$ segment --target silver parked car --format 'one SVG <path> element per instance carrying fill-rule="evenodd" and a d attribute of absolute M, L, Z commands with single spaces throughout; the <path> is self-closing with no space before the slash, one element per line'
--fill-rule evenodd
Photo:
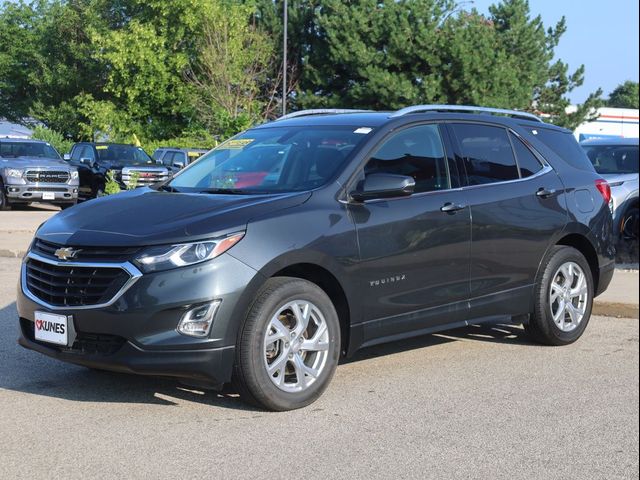
<path fill-rule="evenodd" d="M 77 169 L 65 163 L 53 146 L 46 142 L 37 140 L 4 138 L 0 140 L 0 210 L 5 210 L 17 205 L 24 205 L 33 202 L 41 202 L 53 204 L 65 209 L 76 204 L 78 199 L 79 177 Z"/>
<path fill-rule="evenodd" d="M 638 227 L 639 205 L 638 201 L 639 181 L 639 138 L 601 138 L 597 139 L 584 140 L 581 144 L 598 173 L 609 182 L 612 192 L 614 227 L 623 240 L 638 240 Z"/>

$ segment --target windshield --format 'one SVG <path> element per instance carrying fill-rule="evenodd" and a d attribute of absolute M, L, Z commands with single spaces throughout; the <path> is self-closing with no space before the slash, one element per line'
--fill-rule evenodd
<path fill-rule="evenodd" d="M 247 131 L 223 143 L 197 160 L 175 177 L 168 185 L 177 191 L 214 193 L 227 191 L 237 193 L 262 193 L 304 191 L 324 185 L 342 168 L 348 155 L 352 152 L 371 130 L 353 127 L 274 127 Z"/>
<path fill-rule="evenodd" d="M 593 164 L 596 171 L 600 174 L 627 174 L 638 173 L 639 169 L 639 150 L 638 146 L 624 145 L 595 145 L 591 146 L 584 146 L 587 155 Z"/>
<path fill-rule="evenodd" d="M 9 142 L 3 141 L 0 144 L 0 157 L 7 158 L 30 157 L 35 157 L 55 159 L 59 160 L 61 158 L 57 151 L 50 145 L 46 143 L 34 142 L 23 142 L 13 141 Z"/>
<path fill-rule="evenodd" d="M 125 164 L 138 164 L 155 163 L 152 159 L 141 147 L 137 147 L 130 145 L 125 145 L 112 144 L 108 145 L 96 145 L 96 149 L 98 153 L 99 160 L 115 162 Z"/>

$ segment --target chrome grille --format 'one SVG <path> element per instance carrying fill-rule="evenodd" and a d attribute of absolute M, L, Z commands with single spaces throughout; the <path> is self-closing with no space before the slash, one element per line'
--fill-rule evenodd
<path fill-rule="evenodd" d="M 50 263 L 33 258 L 28 258 L 25 267 L 26 285 L 30 293 L 47 304 L 59 307 L 73 307 L 99 305 L 109 302 L 125 285 L 132 277 L 121 267 L 70 266 Z"/>
<path fill-rule="evenodd" d="M 122 181 L 125 185 L 129 183 L 133 174 L 138 173 L 138 179 L 136 183 L 137 187 L 151 185 L 160 182 L 162 182 L 168 179 L 168 172 L 165 170 L 156 170 L 134 169 L 126 169 L 122 171 Z"/>
<path fill-rule="evenodd" d="M 69 178 L 69 172 L 65 171 L 43 170 L 28 170 L 25 174 L 25 178 L 28 182 L 33 183 L 64 183 L 68 182 Z"/>

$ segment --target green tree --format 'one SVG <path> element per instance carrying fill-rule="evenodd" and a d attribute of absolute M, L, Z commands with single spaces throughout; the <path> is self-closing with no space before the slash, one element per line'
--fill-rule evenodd
<path fill-rule="evenodd" d="M 197 54 L 188 72 L 188 80 L 194 91 L 194 104 L 201 120 L 208 129 L 220 132 L 225 138 L 264 118 L 265 101 L 261 96 L 261 88 L 267 79 L 273 57 L 273 42 L 255 26 L 248 22 L 254 10 L 250 6 L 227 2 L 212 3 L 210 15 L 204 23 L 201 36 L 197 48 Z"/>
<path fill-rule="evenodd" d="M 70 152 L 73 143 L 71 140 L 65 139 L 62 134 L 54 130 L 49 129 L 41 125 L 38 125 L 33 128 L 32 138 L 45 141 L 52 145 L 61 155 Z"/>
<path fill-rule="evenodd" d="M 639 82 L 625 81 L 625 82 L 617 86 L 610 95 L 606 105 L 614 108 L 622 108 L 639 109 Z"/>

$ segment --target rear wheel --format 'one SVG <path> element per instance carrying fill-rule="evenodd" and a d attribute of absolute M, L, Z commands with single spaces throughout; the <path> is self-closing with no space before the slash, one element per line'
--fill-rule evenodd
<path fill-rule="evenodd" d="M 314 284 L 305 280 L 286 277 L 276 277 L 268 280 L 259 293 L 244 323 L 237 347 L 235 378 L 242 396 L 254 404 L 270 410 L 283 411 L 304 407 L 315 401 L 326 389 L 336 369 L 340 350 L 340 330 L 338 316 L 331 301 L 324 291 Z"/>
<path fill-rule="evenodd" d="M 627 241 L 633 241 L 638 239 L 639 229 L 639 211 L 638 207 L 632 207 L 627 210 L 624 215 L 621 221 L 620 229 L 621 235 L 622 240 Z"/>
<path fill-rule="evenodd" d="M 589 321 L 592 307 L 594 287 L 590 268 L 584 256 L 576 249 L 566 246 L 555 246 L 548 257 L 540 279 L 537 283 L 535 290 L 535 309 L 529 323 L 525 328 L 532 338 L 541 343 L 549 345 L 565 345 L 576 341 L 582 335 Z"/>

